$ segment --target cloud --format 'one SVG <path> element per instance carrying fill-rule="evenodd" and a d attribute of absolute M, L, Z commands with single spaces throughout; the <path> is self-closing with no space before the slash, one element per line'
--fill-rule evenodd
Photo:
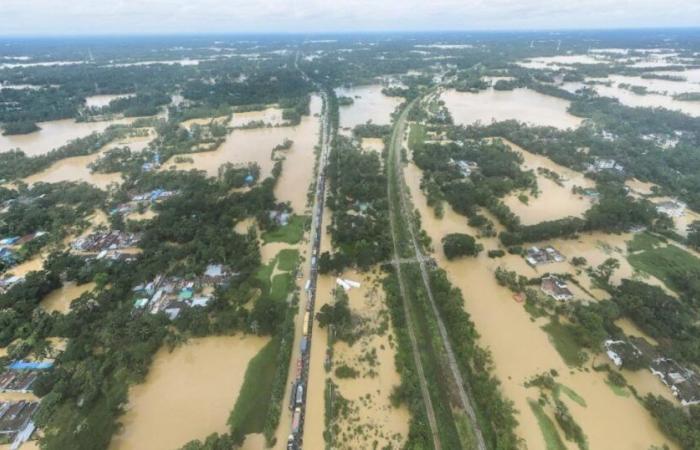
<path fill-rule="evenodd" d="M 700 3 L 696 0 L 566 0 L 562 2 L 547 0 L 271 0 L 117 0 L 106 1 L 82 0 L 61 1 L 59 7 L 56 0 L 0 0 L 0 34 L 94 34 L 127 33 L 218 32 L 275 32 L 410 30 L 532 29 L 673 26 L 697 26 L 700 22 Z"/>

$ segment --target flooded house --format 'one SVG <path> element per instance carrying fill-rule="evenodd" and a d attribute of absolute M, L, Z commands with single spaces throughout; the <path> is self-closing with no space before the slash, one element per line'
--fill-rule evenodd
<path fill-rule="evenodd" d="M 679 217 L 683 216 L 686 208 L 686 204 L 680 201 L 676 200 L 670 200 L 661 202 L 655 204 L 657 211 L 670 217 Z"/>
<path fill-rule="evenodd" d="M 18 448 L 24 442 L 30 438 L 35 429 L 32 418 L 40 403 L 22 400 L 17 402 L 0 402 L 0 444 L 11 444 L 12 449 Z"/>
<path fill-rule="evenodd" d="M 593 163 L 588 165 L 587 171 L 597 173 L 604 171 L 614 171 L 620 173 L 624 173 L 624 167 L 615 160 L 613 159 L 598 159 L 596 158 Z"/>
<path fill-rule="evenodd" d="M 53 361 L 15 361 L 7 367 L 5 371 L 0 373 L 0 392 L 27 393 L 31 392 L 32 385 L 42 371 L 50 369 L 53 365 Z"/>
<path fill-rule="evenodd" d="M 606 340 L 604 343 L 604 347 L 607 355 L 610 359 L 618 368 L 621 367 L 626 359 L 634 357 L 642 357 L 642 352 L 634 344 L 625 340 Z"/>
<path fill-rule="evenodd" d="M 674 395 L 681 403 L 684 406 L 700 404 L 700 376 L 692 370 L 682 366 L 672 359 L 660 357 L 653 360 L 650 367 L 653 374 L 660 378 L 663 383 L 670 388 Z"/>
<path fill-rule="evenodd" d="M 225 284 L 234 274 L 228 271 L 222 264 L 210 264 L 202 275 L 189 279 L 174 277 L 167 277 L 160 275 L 148 283 L 136 286 L 133 290 L 136 296 L 134 303 L 134 309 L 147 311 L 153 314 L 163 312 L 172 320 L 176 319 L 183 309 L 195 307 L 205 307 L 212 299 L 212 293 L 215 288 Z"/>
<path fill-rule="evenodd" d="M 534 267 L 538 265 L 565 261 L 566 259 L 561 253 L 552 246 L 548 246 L 541 248 L 533 246 L 527 249 L 525 257 L 528 264 Z"/>
<path fill-rule="evenodd" d="M 140 241 L 140 236 L 136 234 L 116 230 L 104 232 L 96 232 L 82 238 L 77 239 L 70 244 L 74 250 L 82 252 L 99 253 L 105 251 L 134 247 Z"/>
<path fill-rule="evenodd" d="M 0 295 L 6 292 L 10 289 L 15 285 L 19 283 L 24 281 L 24 278 L 19 276 L 11 276 L 0 279 Z"/>
<path fill-rule="evenodd" d="M 478 165 L 475 161 L 461 160 L 450 160 L 450 165 L 457 168 L 462 175 L 462 176 L 467 177 L 471 175 L 474 171 L 478 170 Z"/>
<path fill-rule="evenodd" d="M 559 301 L 567 301 L 573 299 L 573 293 L 568 288 L 567 283 L 555 276 L 549 275 L 550 276 L 543 277 L 541 281 L 541 291 Z"/>

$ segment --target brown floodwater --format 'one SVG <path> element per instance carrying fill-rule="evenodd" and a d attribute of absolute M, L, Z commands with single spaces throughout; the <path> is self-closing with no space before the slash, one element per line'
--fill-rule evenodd
<path fill-rule="evenodd" d="M 363 138 L 361 142 L 361 146 L 363 150 L 368 151 L 373 151 L 381 154 L 384 148 L 384 141 L 379 138 Z"/>
<path fill-rule="evenodd" d="M 339 96 L 353 97 L 354 103 L 348 106 L 340 106 L 340 128 L 346 134 L 350 132 L 356 125 L 363 124 L 370 120 L 375 124 L 386 125 L 391 123 L 391 115 L 399 104 L 403 103 L 403 99 L 396 97 L 390 97 L 386 96 L 381 92 L 383 88 L 381 85 L 368 85 L 348 88 L 337 88 L 335 93 Z"/>
<path fill-rule="evenodd" d="M 267 344 L 268 338 L 250 336 L 196 338 L 170 352 L 164 348 L 158 351 L 144 383 L 132 387 L 129 391 L 129 402 L 126 413 L 120 420 L 124 427 L 113 439 L 109 448 L 113 450 L 150 449 L 173 450 L 194 439 L 203 439 L 213 432 L 224 433 L 228 431 L 227 420 L 233 408 L 249 361 Z"/>
<path fill-rule="evenodd" d="M 85 98 L 85 107 L 94 107 L 98 108 L 108 106 L 110 102 L 117 99 L 126 98 L 134 96 L 134 94 L 123 94 L 119 95 L 99 95 L 89 96 Z"/>
<path fill-rule="evenodd" d="M 605 64 L 606 62 L 601 55 L 595 55 L 581 54 L 579 55 L 560 55 L 548 57 L 539 57 L 531 58 L 525 61 L 518 62 L 517 64 L 523 67 L 534 69 L 551 69 L 556 70 L 564 66 L 570 66 L 574 64 Z"/>
<path fill-rule="evenodd" d="M 87 182 L 99 188 L 104 189 L 111 184 L 121 182 L 121 173 L 92 173 L 88 165 L 100 158 L 102 154 L 108 150 L 117 147 L 128 146 L 133 152 L 139 152 L 146 148 L 152 138 L 151 134 L 148 136 L 142 136 L 126 138 L 114 143 L 111 143 L 102 148 L 99 152 L 91 155 L 66 158 L 59 160 L 45 170 L 25 178 L 23 181 L 31 185 L 37 182 L 42 182 L 53 183 L 65 181 L 82 182 Z"/>
<path fill-rule="evenodd" d="M 572 193 L 572 187 L 577 186 L 591 189 L 595 186 L 593 181 L 587 178 L 582 174 L 555 163 L 544 156 L 532 153 L 507 140 L 501 140 L 524 157 L 523 170 L 532 170 L 537 177 L 538 189 L 538 196 L 534 196 L 528 191 L 515 193 L 504 199 L 504 203 L 516 214 L 520 217 L 521 222 L 526 225 L 572 216 L 581 217 L 591 206 L 591 201 L 583 196 Z M 558 174 L 561 181 L 561 185 L 537 172 L 537 168 L 545 168 Z M 517 198 L 520 193 L 528 196 L 527 205 Z"/>
<path fill-rule="evenodd" d="M 90 291 L 95 287 L 95 283 L 89 283 L 78 285 L 74 282 L 65 282 L 61 288 L 55 290 L 46 296 L 40 303 L 40 307 L 50 313 L 56 311 L 63 314 L 69 312 L 72 302 L 83 294 Z"/>
<path fill-rule="evenodd" d="M 527 398 L 536 398 L 536 392 L 522 385 L 528 378 L 553 368 L 560 374 L 558 380 L 573 389 L 587 401 L 589 407 L 583 408 L 565 398 L 575 419 L 582 427 L 588 438 L 591 448 L 637 450 L 664 443 L 676 448 L 662 433 L 644 407 L 631 397 L 619 397 L 606 385 L 602 374 L 592 372 L 572 371 L 563 361 L 538 323 L 533 323 L 521 304 L 514 301 L 511 291 L 497 284 L 494 275 L 495 268 L 504 265 L 527 276 L 533 276 L 534 270 L 525 264 L 522 258 L 511 255 L 498 259 L 489 259 L 484 251 L 477 258 L 466 258 L 450 261 L 445 258 L 439 243 L 446 232 L 465 232 L 475 235 L 476 231 L 467 226 L 465 218 L 458 215 L 446 204 L 444 219 L 436 219 L 420 189 L 420 171 L 410 163 L 405 174 L 415 206 L 421 214 L 423 226 L 437 248 L 434 254 L 440 266 L 445 269 L 451 282 L 462 290 L 465 300 L 465 309 L 471 316 L 481 337 L 479 342 L 492 352 L 496 375 L 501 381 L 504 395 L 512 401 L 519 412 L 517 433 L 531 449 L 543 449 L 545 445 L 538 423 L 527 402 Z M 496 248 L 499 244 L 495 238 L 481 239 L 486 250 Z"/>
<path fill-rule="evenodd" d="M 243 112 L 234 112 L 230 125 L 236 127 L 243 126 L 251 122 L 257 122 L 261 121 L 267 124 L 275 126 L 278 125 L 282 125 L 286 122 L 283 118 L 283 113 L 281 109 L 276 107 L 269 107 L 263 110 Z"/>
<path fill-rule="evenodd" d="M 72 140 L 77 138 L 84 137 L 94 132 L 103 132 L 109 125 L 121 123 L 128 123 L 133 122 L 134 118 L 117 120 L 94 122 L 77 122 L 72 119 L 61 120 L 38 123 L 41 130 L 25 135 L 0 136 L 0 152 L 4 152 L 18 148 L 29 156 L 34 156 L 44 154 L 67 143 Z"/>
<path fill-rule="evenodd" d="M 359 408 L 359 413 L 340 419 L 339 425 L 343 431 L 337 438 L 335 448 L 343 449 L 360 448 L 369 448 L 374 442 L 378 442 L 377 448 L 400 448 L 407 437 L 410 418 L 410 413 L 405 405 L 398 408 L 392 407 L 389 397 L 394 386 L 400 385 L 401 380 L 394 363 L 394 349 L 389 342 L 395 342 L 392 331 L 382 335 L 372 334 L 363 337 L 351 346 L 343 342 L 337 342 L 334 346 L 334 367 L 345 364 L 359 371 L 360 375 L 356 378 L 341 379 L 332 375 L 333 380 L 338 386 L 339 393 Z M 378 327 L 382 313 L 389 320 L 382 287 L 380 281 L 368 273 L 359 273 L 352 269 L 342 274 L 342 278 L 360 282 L 361 286 L 347 292 L 351 311 L 365 320 L 373 327 Z M 368 376 L 369 365 L 360 359 L 373 350 L 376 351 L 378 364 L 374 369 L 376 376 Z M 364 427 L 363 433 L 349 431 L 358 426 Z"/>
<path fill-rule="evenodd" d="M 576 128 L 583 120 L 566 112 L 570 102 L 559 98 L 542 94 L 526 88 L 515 89 L 511 91 L 498 91 L 490 88 L 478 93 L 460 92 L 453 90 L 446 90 L 441 96 L 454 119 L 455 123 L 466 125 L 479 121 L 486 125 L 494 121 L 500 121 L 513 119 L 536 125 L 552 126 L 560 128 Z"/>
<path fill-rule="evenodd" d="M 174 167 L 180 170 L 198 169 L 206 171 L 209 176 L 216 176 L 221 165 L 228 162 L 236 164 L 257 163 L 261 168 L 261 178 L 269 176 L 274 165 L 271 155 L 272 150 L 275 146 L 283 143 L 286 138 L 295 142 L 290 149 L 278 152 L 286 157 L 281 176 L 275 189 L 276 198 L 281 202 L 290 201 L 295 212 L 302 213 L 306 205 L 306 194 L 313 173 L 314 159 L 314 147 L 317 143 L 320 128 L 319 119 L 313 115 L 321 111 L 321 97 L 313 95 L 310 104 L 311 115 L 303 117 L 299 125 L 292 127 L 268 127 L 252 129 L 236 129 L 229 134 L 225 141 L 217 150 L 185 155 L 193 159 L 193 163 L 165 163 L 164 168 Z"/>

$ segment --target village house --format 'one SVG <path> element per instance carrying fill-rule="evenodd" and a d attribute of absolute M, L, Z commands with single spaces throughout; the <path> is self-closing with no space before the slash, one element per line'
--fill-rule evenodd
<path fill-rule="evenodd" d="M 452 159 L 450 161 L 450 166 L 457 168 L 464 177 L 470 176 L 474 171 L 478 170 L 478 165 L 475 161 L 461 160 L 456 161 Z"/>
<path fill-rule="evenodd" d="M 103 232 L 96 232 L 82 238 L 77 239 L 70 244 L 75 251 L 97 253 L 108 250 L 114 250 L 133 247 L 139 242 L 140 236 L 136 234 L 123 232 L 118 230 Z"/>
<path fill-rule="evenodd" d="M 587 171 L 596 173 L 607 170 L 611 170 L 620 173 L 624 172 L 624 167 L 613 159 L 595 159 L 593 163 L 588 165 Z"/>
<path fill-rule="evenodd" d="M 658 212 L 666 215 L 669 217 L 682 217 L 685 211 L 686 204 L 680 201 L 676 200 L 670 200 L 657 203 L 655 205 Z"/>
<path fill-rule="evenodd" d="M 693 371 L 680 365 L 675 361 L 669 358 L 660 357 L 653 360 L 650 367 L 653 374 L 660 378 L 663 383 L 670 388 L 675 397 L 680 401 L 683 406 L 700 404 L 700 377 Z"/>
<path fill-rule="evenodd" d="M 641 356 L 642 352 L 632 343 L 625 340 L 606 340 L 604 343 L 604 347 L 608 356 L 618 368 L 621 367 L 625 360 L 626 359 L 632 356 Z"/>
<path fill-rule="evenodd" d="M 541 248 L 534 246 L 528 249 L 527 249 L 525 258 L 528 264 L 534 267 L 534 266 L 557 262 L 562 262 L 566 260 L 564 256 L 552 246 L 548 246 Z"/>
<path fill-rule="evenodd" d="M 13 392 L 26 393 L 31 392 L 31 386 L 37 378 L 42 370 L 46 370 L 53 367 L 53 362 L 49 361 L 41 362 L 16 361 L 10 364 L 4 372 L 0 373 L 0 392 Z"/>
<path fill-rule="evenodd" d="M 11 276 L 0 279 L 0 294 L 7 292 L 11 288 L 15 285 L 19 283 L 24 281 L 24 278 L 19 276 Z"/>
<path fill-rule="evenodd" d="M 14 449 L 19 448 L 22 442 L 27 441 L 35 429 L 32 418 L 40 403 L 22 400 L 15 402 L 0 402 L 0 442 L 12 443 L 10 448 Z"/>
<path fill-rule="evenodd" d="M 567 301 L 573 299 L 573 293 L 568 288 L 567 283 L 550 274 L 549 276 L 543 277 L 541 281 L 541 291 L 559 301 Z"/>
<path fill-rule="evenodd" d="M 202 275 L 193 279 L 186 279 L 175 277 L 166 277 L 160 274 L 151 282 L 137 286 L 133 290 L 136 295 L 133 306 L 137 310 L 144 310 L 154 314 L 163 312 L 172 320 L 176 319 L 183 309 L 194 307 L 204 307 L 211 301 L 213 290 L 218 286 L 224 285 L 234 274 L 228 271 L 222 264 L 210 264 Z"/>

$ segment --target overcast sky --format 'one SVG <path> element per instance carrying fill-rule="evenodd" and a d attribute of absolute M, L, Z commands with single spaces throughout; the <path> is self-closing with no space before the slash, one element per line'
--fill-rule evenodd
<path fill-rule="evenodd" d="M 666 27 L 700 26 L 700 0 L 201 0 L 0 0 L 0 34 L 77 34 L 259 32 L 314 32 L 404 30 L 454 30 Z"/>

